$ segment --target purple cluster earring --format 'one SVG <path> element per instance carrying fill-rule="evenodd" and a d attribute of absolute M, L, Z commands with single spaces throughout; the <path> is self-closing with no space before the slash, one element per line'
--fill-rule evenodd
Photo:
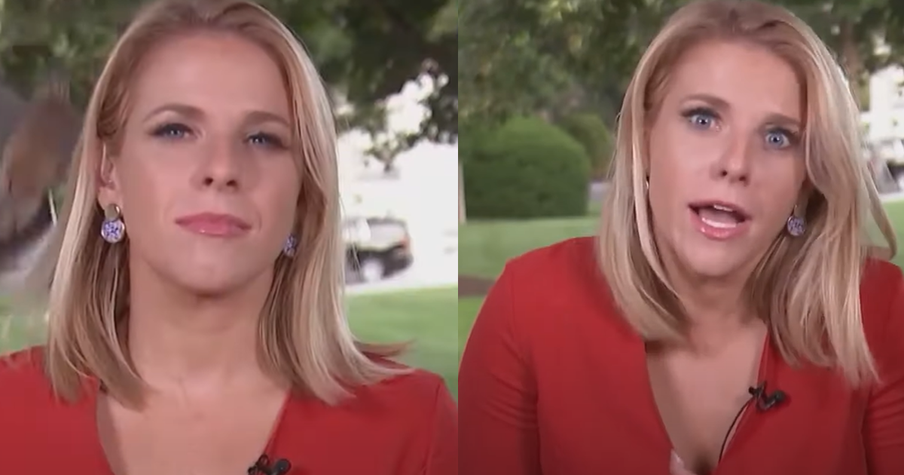
<path fill-rule="evenodd" d="M 800 237 L 805 233 L 806 229 L 806 223 L 804 219 L 793 214 L 788 218 L 786 224 L 786 228 L 789 234 L 794 237 Z"/>
<path fill-rule="evenodd" d="M 297 239 L 294 235 L 290 235 L 286 240 L 283 247 L 282 251 L 285 256 L 290 257 L 294 256 L 297 248 L 297 243 L 298 245 Z"/>
<path fill-rule="evenodd" d="M 105 208 L 104 213 L 104 220 L 102 224 L 100 233 L 103 239 L 107 242 L 113 244 L 120 242 L 125 236 L 125 224 L 122 219 L 121 210 L 118 205 L 112 204 Z"/>

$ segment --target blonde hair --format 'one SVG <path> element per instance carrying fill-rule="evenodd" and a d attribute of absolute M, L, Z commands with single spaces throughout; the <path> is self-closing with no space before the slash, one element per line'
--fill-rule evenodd
<path fill-rule="evenodd" d="M 796 212 L 807 220 L 807 233 L 798 239 L 779 235 L 752 274 L 745 289 L 747 302 L 768 324 L 773 339 L 785 359 L 794 365 L 803 359 L 815 365 L 839 369 L 852 385 L 876 379 L 876 370 L 862 327 L 859 291 L 863 266 L 870 251 L 866 234 L 868 218 L 872 217 L 888 244 L 892 256 L 897 248 L 894 234 L 865 161 L 861 159 L 859 111 L 845 78 L 829 50 L 806 24 L 782 8 L 753 1 L 712 1 L 693 2 L 674 14 L 644 52 L 627 90 L 620 115 L 610 186 L 603 207 L 598 245 L 600 263 L 614 298 L 628 322 L 648 341 L 684 341 L 686 324 L 683 308 L 663 269 L 651 229 L 649 205 L 645 189 L 646 128 L 663 97 L 669 73 L 684 52 L 700 42 L 714 40 L 739 41 L 762 46 L 786 60 L 795 69 L 805 87 L 806 101 L 804 149 L 809 195 Z"/>
<path fill-rule="evenodd" d="M 210 30 L 233 33 L 261 45 L 281 67 L 291 103 L 302 183 L 296 220 L 298 241 L 296 256 L 277 258 L 274 280 L 259 325 L 259 349 L 264 368 L 292 383 L 295 389 L 304 391 L 327 403 L 335 403 L 354 386 L 373 383 L 406 370 L 379 359 L 398 354 L 402 345 L 367 345 L 355 341 L 344 315 L 344 251 L 340 231 L 340 209 L 336 157 L 336 129 L 327 93 L 310 58 L 290 30 L 265 9 L 249 1 L 164 0 L 153 3 L 140 12 L 115 45 L 93 91 L 72 166 L 65 205 L 55 244 L 50 246 L 44 279 L 52 280 L 48 305 L 49 337 L 46 350 L 46 371 L 55 392 L 69 400 L 76 398 L 85 376 L 97 378 L 114 397 L 126 403 L 142 404 L 144 384 L 131 363 L 121 331 L 128 312 L 129 298 L 127 240 L 111 246 L 98 235 L 104 214 L 97 203 L 99 165 L 108 147 L 115 147 L 128 114 L 129 87 L 140 60 L 162 40 L 191 32 Z"/>

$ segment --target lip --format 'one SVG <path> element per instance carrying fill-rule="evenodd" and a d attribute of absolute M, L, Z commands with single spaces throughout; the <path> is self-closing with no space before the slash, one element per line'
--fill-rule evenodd
<path fill-rule="evenodd" d="M 718 206 L 730 209 L 739 214 L 747 221 L 751 219 L 750 213 L 744 208 L 742 206 L 732 202 L 715 200 L 702 200 L 688 204 L 691 209 L 709 206 Z"/>
<path fill-rule="evenodd" d="M 191 215 L 183 216 L 176 219 L 175 223 L 181 227 L 193 233 L 213 237 L 237 237 L 246 234 L 251 228 L 250 224 L 235 215 L 205 212 Z"/>
<path fill-rule="evenodd" d="M 750 214 L 740 206 L 733 203 L 721 201 L 699 201 L 689 205 L 688 210 L 693 226 L 708 239 L 719 241 L 727 241 L 741 236 L 749 231 L 751 220 Z M 708 206 L 717 206 L 728 208 L 742 216 L 743 220 L 735 225 L 723 226 L 717 226 L 703 219 L 696 211 L 699 208 Z"/>

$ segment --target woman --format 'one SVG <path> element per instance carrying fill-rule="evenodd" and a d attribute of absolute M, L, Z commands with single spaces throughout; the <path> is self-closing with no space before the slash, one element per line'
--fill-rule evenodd
<path fill-rule="evenodd" d="M 287 28 L 265 10 L 246 1 L 159 1 L 140 13 L 113 50 L 89 104 L 73 171 L 49 303 L 49 340 L 46 347 L 19 353 L 0 365 L 0 439 L 4 473 L 153 474 L 457 474 L 457 417 L 455 405 L 439 377 L 390 362 L 395 347 L 364 345 L 353 339 L 342 314 L 342 247 L 340 239 L 335 132 L 326 94 L 310 60 Z"/>
<path fill-rule="evenodd" d="M 755 2 L 716 0 L 689 4 L 674 15 L 644 53 L 628 88 L 621 114 L 613 174 L 597 239 L 577 238 L 511 260 L 486 299 L 469 338 L 460 370 L 461 467 L 466 474 L 638 474 L 896 475 L 904 472 L 904 283 L 896 266 L 867 257 L 866 226 L 872 217 L 894 251 L 894 236 L 860 154 L 858 112 L 840 69 L 811 29 L 784 9 Z"/>

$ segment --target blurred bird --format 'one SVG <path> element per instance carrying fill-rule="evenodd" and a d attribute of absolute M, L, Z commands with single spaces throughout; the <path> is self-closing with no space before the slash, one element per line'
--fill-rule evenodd
<path fill-rule="evenodd" d="M 59 74 L 52 74 L 48 81 L 38 88 L 6 143 L 0 155 L 0 247 L 13 244 L 34 228 L 43 228 L 56 218 L 51 192 L 65 181 L 66 176 L 80 125 L 80 115 L 70 102 L 68 81 Z"/>

